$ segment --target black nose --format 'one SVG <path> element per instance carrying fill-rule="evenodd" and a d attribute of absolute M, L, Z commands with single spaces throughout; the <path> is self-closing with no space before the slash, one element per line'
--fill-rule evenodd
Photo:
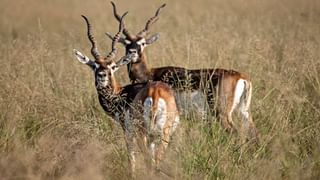
<path fill-rule="evenodd" d="M 137 53 L 137 50 L 135 49 L 129 49 L 129 52 L 130 54 Z"/>

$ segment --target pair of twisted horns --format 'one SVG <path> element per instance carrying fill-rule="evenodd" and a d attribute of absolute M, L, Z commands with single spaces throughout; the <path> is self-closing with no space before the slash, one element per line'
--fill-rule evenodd
<path fill-rule="evenodd" d="M 154 16 L 149 19 L 146 23 L 145 28 L 139 32 L 136 36 L 133 35 L 124 27 L 123 31 L 122 31 L 124 35 L 125 35 L 127 39 L 132 40 L 137 38 L 135 37 L 144 37 L 148 34 L 150 26 L 155 22 L 158 20 L 158 16 L 160 12 L 160 10 L 166 6 L 166 4 L 162 4 L 157 10 Z M 120 24 L 122 20 L 120 15 L 117 12 L 116 6 L 114 2 L 112 1 L 111 0 L 112 7 L 113 5 L 113 10 L 115 18 L 117 19 Z M 124 26 L 124 23 L 123 24 Z"/>
<path fill-rule="evenodd" d="M 98 50 L 95 39 L 92 33 L 92 27 L 87 17 L 83 15 L 81 15 L 84 19 L 86 21 L 87 27 L 87 34 L 88 38 L 92 45 L 91 52 L 92 56 L 94 57 L 96 62 L 100 64 L 103 64 L 104 62 L 108 62 L 112 61 L 115 57 L 116 53 L 116 44 L 119 40 L 121 36 L 121 33 L 124 29 L 124 25 L 123 20 L 125 16 L 126 16 L 128 12 L 126 12 L 120 17 L 119 15 L 119 22 L 120 22 L 119 26 L 119 30 L 114 36 L 112 39 L 112 48 L 108 55 L 104 58 L 103 59 Z"/>

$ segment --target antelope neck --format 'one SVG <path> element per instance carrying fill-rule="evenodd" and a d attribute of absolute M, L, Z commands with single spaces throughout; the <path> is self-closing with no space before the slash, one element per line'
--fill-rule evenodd
<path fill-rule="evenodd" d="M 112 77 L 111 80 L 111 87 L 113 91 L 113 94 L 118 94 L 120 92 L 121 88 L 121 87 L 117 81 L 116 82 L 115 77 Z"/>
<path fill-rule="evenodd" d="M 139 58 L 139 62 L 137 63 L 130 63 L 127 65 L 128 69 L 129 77 L 131 81 L 131 82 L 140 83 L 146 82 L 151 79 L 151 71 L 148 66 L 147 62 L 147 58 L 145 54 L 143 52 Z"/>

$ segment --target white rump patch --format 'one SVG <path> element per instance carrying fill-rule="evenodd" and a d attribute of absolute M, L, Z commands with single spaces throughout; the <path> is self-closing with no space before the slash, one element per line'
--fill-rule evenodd
<path fill-rule="evenodd" d="M 236 85 L 233 104 L 231 110 L 231 112 L 240 104 L 241 98 L 244 92 L 245 88 L 245 80 L 241 79 L 239 79 Z"/>
<path fill-rule="evenodd" d="M 144 102 L 143 105 L 144 109 L 143 111 L 143 115 L 145 126 L 145 127 L 149 129 L 150 128 L 151 116 L 151 112 L 153 101 L 151 97 L 147 97 Z"/>
<path fill-rule="evenodd" d="M 160 130 L 162 130 L 166 122 L 167 116 L 167 108 L 165 100 L 161 98 L 159 98 L 158 103 L 157 115 L 156 122 L 157 128 Z"/>
<path fill-rule="evenodd" d="M 163 128 L 167 118 L 167 109 L 165 100 L 159 97 L 157 109 L 154 113 L 156 116 L 155 122 L 156 130 L 161 131 Z M 151 97 L 147 97 L 144 102 L 143 106 L 144 106 L 143 116 L 145 125 L 149 128 L 150 126 L 152 116 L 151 113 L 152 108 L 153 104 L 153 100 Z"/>

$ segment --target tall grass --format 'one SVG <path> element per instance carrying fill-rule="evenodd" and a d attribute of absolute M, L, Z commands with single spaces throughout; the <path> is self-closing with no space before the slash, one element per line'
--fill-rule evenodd
<path fill-rule="evenodd" d="M 254 121 L 260 133 L 260 144 L 256 147 L 241 144 L 238 137 L 225 133 L 213 117 L 207 117 L 215 122 L 209 125 L 196 115 L 183 118 L 178 131 L 174 136 L 162 168 L 174 179 L 320 179 L 320 50 L 320 39 L 320 3 L 316 0 L 285 0 L 281 1 L 237 0 L 228 1 L 210 0 L 190 1 L 177 0 L 168 2 L 157 23 L 153 25 L 152 31 L 161 33 L 160 40 L 146 50 L 150 66 L 178 65 L 190 68 L 219 67 L 238 70 L 249 75 L 253 82 L 252 112 Z M 15 0 L 17 1 L 0 0 L 0 136 L 0 179 L 126 179 L 128 166 L 125 146 L 122 131 L 104 113 L 98 103 L 91 70 L 77 63 L 72 54 L 72 49 L 76 48 L 89 54 L 89 45 L 85 33 L 85 25 L 80 16 L 84 14 L 90 18 L 101 51 L 108 52 L 110 48 L 110 42 L 103 32 L 115 32 L 118 25 L 112 14 L 111 7 L 108 2 L 100 0 L 87 1 L 81 0 L 30 1 Z M 129 2 L 120 0 L 117 3 L 120 12 L 130 10 L 125 24 L 133 33 L 142 29 L 145 22 L 163 2 L 134 0 Z M 120 82 L 127 84 L 128 78 L 124 67 L 117 75 Z M 141 172 L 141 179 L 150 179 Z M 155 178 L 170 178 L 167 176 L 159 176 Z"/>

